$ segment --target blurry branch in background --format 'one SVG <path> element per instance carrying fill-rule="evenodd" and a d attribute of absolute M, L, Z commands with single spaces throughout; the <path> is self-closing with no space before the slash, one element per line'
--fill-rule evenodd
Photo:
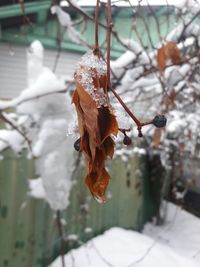
<path fill-rule="evenodd" d="M 25 1 L 23 0 L 19 0 L 19 4 L 22 12 L 23 18 L 24 25 L 25 24 L 27 24 L 33 28 L 34 26 L 30 19 L 26 14 L 25 7 Z"/>
<path fill-rule="evenodd" d="M 27 102 L 35 100 L 51 95 L 57 94 L 61 94 L 66 93 L 69 89 L 67 88 L 65 89 L 58 90 L 52 91 L 42 92 L 39 94 L 35 94 L 31 96 L 20 97 L 20 96 L 9 101 L 0 101 L 0 112 L 1 112 L 10 108 L 12 108 L 17 107 L 17 106 Z"/>
<path fill-rule="evenodd" d="M 31 153 L 32 155 L 32 144 L 31 146 L 32 142 L 31 141 L 23 131 L 8 118 L 4 112 L 0 111 L 0 120 L 1 120 L 11 126 L 11 128 L 17 131 L 24 139 L 27 143 Z M 3 141 L 5 142 L 4 139 Z"/>
<path fill-rule="evenodd" d="M 133 6 L 129 0 L 130 8 L 134 9 L 134 21 L 131 30 L 134 34 L 137 41 L 133 40 L 124 41 L 116 30 L 111 18 L 111 0 L 107 3 L 108 13 L 108 18 L 107 25 L 100 23 L 97 16 L 99 7 L 101 1 L 97 1 L 96 12 L 96 16 L 92 17 L 81 8 L 69 0 L 67 0 L 70 6 L 80 15 L 80 19 L 72 21 L 70 15 L 59 7 L 55 1 L 53 1 L 54 11 L 57 15 L 60 25 L 57 40 L 57 51 L 53 69 L 55 73 L 58 64 L 62 49 L 62 44 L 66 30 L 71 31 L 71 40 L 88 48 L 94 47 L 99 49 L 98 31 L 99 27 L 105 29 L 107 33 L 107 39 L 105 43 L 107 47 L 107 89 L 114 94 L 113 102 L 117 100 L 135 123 L 139 138 L 143 136 L 141 131 L 143 126 L 151 125 L 156 117 L 151 121 L 152 114 L 168 114 L 170 130 L 163 130 L 156 138 L 156 130 L 149 128 L 146 140 L 154 151 L 160 153 L 163 165 L 168 169 L 172 167 L 169 159 L 166 160 L 166 156 L 171 153 L 170 146 L 174 145 L 181 154 L 185 148 L 190 155 L 191 160 L 200 157 L 200 152 L 197 146 L 199 143 L 200 111 L 200 87 L 199 66 L 200 58 L 199 45 L 200 31 L 194 32 L 188 30 L 193 24 L 195 20 L 200 14 L 199 10 L 193 14 L 188 19 L 186 15 L 181 14 L 181 8 L 177 16 L 178 25 L 174 25 L 174 27 L 181 25 L 182 28 L 178 30 L 169 38 L 169 34 L 175 29 L 169 29 L 170 25 L 170 12 L 171 8 L 168 4 L 164 15 L 169 32 L 162 33 L 159 17 L 153 7 L 149 3 L 144 11 L 139 0 L 137 7 Z M 27 143 L 30 150 L 32 153 L 32 142 L 23 130 L 11 120 L 6 115 L 4 111 L 30 101 L 36 100 L 57 94 L 64 94 L 69 91 L 69 87 L 52 91 L 38 92 L 32 95 L 27 92 L 8 102 L 4 101 L 0 101 L 0 119 L 20 134 Z M 56 216 L 56 221 L 59 233 L 59 237 L 62 260 L 62 266 L 65 267 L 64 256 L 65 237 L 61 221 L 61 212 L 57 209 Z M 110 63 L 111 37 L 124 48 L 125 52 L 120 58 Z M 94 43 L 88 43 L 84 38 L 83 34 L 88 20 L 94 22 L 95 32 Z M 137 115 L 132 111 L 138 102 L 146 120 L 143 124 L 140 119 L 141 114 Z M 24 21 L 33 27 L 32 23 L 27 17 L 25 12 L 24 1 L 19 1 L 24 18 Z M 149 11 L 157 27 L 153 29 L 148 22 L 146 12 Z M 157 238 L 152 245 L 145 253 L 143 257 L 129 266 L 136 264 L 143 260 L 155 245 L 157 241 Z M 103 258 L 97 248 L 93 245 L 94 249 L 106 265 L 114 267 Z M 125 135 L 127 131 L 131 132 L 132 128 L 118 128 Z M 74 26 L 83 24 L 82 32 L 75 29 Z M 155 29 L 158 37 L 158 43 L 155 43 L 153 36 Z M 193 40 L 189 45 L 185 44 L 192 36 Z M 140 32 L 140 25 L 144 25 L 144 32 Z M 143 33 L 145 33 L 150 49 L 147 45 Z M 173 125 L 176 118 L 179 124 Z M 158 57 L 159 51 L 162 55 L 162 59 Z M 78 165 L 80 159 L 79 157 L 75 164 Z M 7 141 L 2 138 L 0 140 L 6 143 Z M 180 146 L 184 143 L 184 148 Z M 156 122 L 159 128 L 161 126 Z M 116 3 L 120 1 L 113 1 Z"/>
<path fill-rule="evenodd" d="M 56 220 L 59 234 L 60 240 L 60 251 L 62 262 L 62 267 L 63 267 L 67 266 L 65 264 L 64 254 L 65 256 L 65 243 L 63 230 L 62 226 L 61 217 L 61 211 L 58 210 L 56 213 Z"/>
<path fill-rule="evenodd" d="M 92 17 L 84 11 L 79 7 L 73 3 L 71 3 L 73 2 L 69 0 L 65 0 L 69 3 L 70 6 L 74 8 L 74 10 L 75 10 L 87 20 L 89 20 L 95 23 L 95 19 L 96 18 Z M 129 50 L 133 50 L 130 48 L 132 47 L 128 45 L 124 42 L 123 41 L 119 36 L 117 32 L 113 29 L 111 31 L 116 40 L 123 46 L 127 49 Z M 101 27 L 105 29 L 106 30 L 107 30 L 107 26 L 106 25 L 101 23 L 102 22 L 98 22 L 99 27 Z"/>
<path fill-rule="evenodd" d="M 21 94 L 20 96 L 12 100 L 8 101 L 0 101 L 0 120 L 1 120 L 6 123 L 13 129 L 17 131 L 23 138 L 26 143 L 28 144 L 28 149 L 29 147 L 32 156 L 33 149 L 32 148 L 32 142 L 28 137 L 24 131 L 20 128 L 20 126 L 11 121 L 4 111 L 8 110 L 11 108 L 15 108 L 20 105 L 24 103 L 28 103 L 28 102 L 40 99 L 49 96 L 57 94 L 64 94 L 69 91 L 70 83 L 69 86 L 66 88 L 61 90 L 51 91 L 42 92 L 39 94 L 34 94 L 30 96 L 29 93 L 26 95 Z M 59 114 L 54 114 L 57 115 Z"/>
<path fill-rule="evenodd" d="M 200 10 L 197 12 L 196 12 L 188 22 L 184 23 L 184 26 L 182 31 L 177 41 L 178 42 L 180 42 L 184 36 L 185 33 L 188 28 L 193 22 L 200 14 Z"/>
<path fill-rule="evenodd" d="M 170 104 L 166 104 L 171 97 L 171 93 L 183 80 L 186 83 L 174 91 L 176 100 L 186 90 L 188 85 L 192 87 L 190 80 L 193 75 L 190 71 L 194 73 L 199 63 L 199 49 L 198 36 L 193 32 L 189 31 L 200 12 L 199 10 L 190 14 L 190 10 L 184 11 L 179 7 L 172 8 L 167 1 L 164 14 L 162 18 L 162 23 L 156 9 L 147 2 L 147 5 L 144 9 L 139 0 L 138 5 L 133 6 L 130 0 L 126 1 L 134 12 L 133 22 L 132 31 L 135 35 L 137 42 L 132 40 L 124 41 L 116 30 L 114 25 L 106 25 L 87 13 L 73 1 L 67 0 L 69 6 L 75 10 L 80 16 L 77 20 L 72 21 L 70 16 L 67 12 L 63 11 L 59 5 L 58 1 L 52 1 L 53 13 L 56 13 L 60 24 L 63 28 L 58 33 L 58 47 L 53 69 L 55 71 L 59 60 L 62 49 L 62 43 L 64 40 L 64 35 L 67 30 L 72 33 L 71 38 L 90 49 L 93 44 L 89 44 L 84 39 L 81 32 L 72 27 L 83 24 L 83 32 L 85 28 L 88 20 L 93 22 L 96 28 L 101 27 L 111 34 L 114 39 L 126 50 L 126 53 L 131 53 L 132 60 L 124 61 L 123 66 L 116 66 L 112 64 L 108 68 L 108 77 L 111 71 L 111 78 L 113 86 L 111 91 L 116 89 L 115 94 L 120 95 L 121 99 L 132 94 L 132 99 L 124 100 L 124 105 L 128 104 L 129 108 L 133 103 L 149 101 L 160 103 L 160 111 L 170 112 L 174 107 Z M 165 59 L 164 66 L 160 66 L 158 60 L 158 50 L 162 50 L 163 54 L 168 53 L 166 48 L 169 42 L 174 42 L 181 54 L 181 60 L 177 61 L 173 61 L 174 53 Z M 20 100 L 20 98 L 11 102 L 11 107 L 33 99 L 36 99 L 52 93 L 48 92 L 44 94 Z M 145 15 L 149 13 L 155 23 L 156 33 L 158 37 L 159 43 L 155 43 L 154 37 L 151 26 L 148 22 L 148 16 Z M 168 72 L 173 74 L 173 68 L 175 68 L 180 77 L 170 85 L 169 83 L 170 77 L 165 76 Z M 140 82 L 155 79 L 157 90 L 151 90 L 151 95 L 149 95 L 148 82 Z M 179 68 L 184 68 L 188 63 L 191 67 L 187 75 L 180 73 Z M 198 100 L 195 93 L 195 97 L 191 98 L 189 102 L 184 104 L 184 107 L 188 107 Z M 171 17 L 172 9 L 177 20 L 177 25 L 171 26 Z M 193 36 L 195 45 L 186 46 L 184 42 Z M 24 1 L 19 1 L 23 14 L 26 18 Z M 161 28 L 164 22 L 167 26 L 167 31 L 163 33 Z M 108 57 L 106 61 L 109 62 L 110 54 L 109 56 L 110 49 L 106 49 Z M 146 44 L 144 33 L 150 45 L 150 49 Z M 144 28 L 143 32 L 139 31 L 142 24 Z M 126 84 L 129 75 L 131 82 Z M 188 52 L 191 46 L 193 53 Z M 64 93 L 65 89 L 58 92 L 59 93 Z M 112 1 L 112 3 L 117 3 L 121 1 Z M 102 3 L 105 8 L 107 3 Z M 123 90 L 118 89 L 123 86 Z M 170 33 L 175 30 L 174 34 Z M 185 4 L 189 7 L 189 3 Z M 178 27 L 182 29 L 178 31 Z M 150 107 L 151 103 L 147 105 Z"/>

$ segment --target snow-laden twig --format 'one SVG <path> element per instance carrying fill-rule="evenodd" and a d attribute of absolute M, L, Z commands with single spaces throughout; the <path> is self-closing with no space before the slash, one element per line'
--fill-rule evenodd
<path fill-rule="evenodd" d="M 31 141 L 23 131 L 16 125 L 10 120 L 9 120 L 3 112 L 0 112 L 0 119 L 1 119 L 6 123 L 8 124 L 22 136 L 27 143 L 29 148 L 32 154 L 32 143 Z"/>

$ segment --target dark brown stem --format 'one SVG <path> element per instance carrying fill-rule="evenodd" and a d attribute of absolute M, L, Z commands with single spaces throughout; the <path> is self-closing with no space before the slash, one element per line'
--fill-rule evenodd
<path fill-rule="evenodd" d="M 111 86 L 109 88 L 111 92 L 112 92 L 124 109 L 127 113 L 133 120 L 137 126 L 138 134 L 139 137 L 143 137 L 142 131 L 142 127 L 144 127 L 144 126 L 152 124 L 152 120 L 147 122 L 142 123 L 131 111 L 124 102 L 121 98 Z M 130 129 L 123 129 L 119 128 L 119 132 L 120 131 L 124 133 Z"/>
<path fill-rule="evenodd" d="M 142 126 L 141 122 L 136 117 L 130 110 L 127 106 L 123 101 L 121 98 L 111 86 L 110 86 L 109 90 L 110 88 L 110 90 L 114 95 L 122 106 L 127 113 L 133 120 L 137 126 L 141 128 Z"/>
<path fill-rule="evenodd" d="M 110 86 L 110 47 L 111 39 L 112 25 L 113 27 L 112 22 L 111 5 L 111 1 L 109 0 L 107 2 L 108 7 L 107 5 L 107 88 L 106 88 L 107 90 Z"/>
<path fill-rule="evenodd" d="M 90 16 L 81 9 L 75 5 L 69 0 L 65 0 L 69 3 L 69 5 L 72 7 L 81 14 L 84 18 L 94 22 L 94 18 Z M 118 33 L 112 29 L 112 33 L 116 40 L 123 46 L 127 49 L 133 51 L 133 52 L 135 51 L 131 48 L 132 47 L 128 45 L 122 41 L 118 35 Z M 98 21 L 98 25 L 103 28 L 107 30 L 107 26 L 99 22 Z"/>
<path fill-rule="evenodd" d="M 54 63 L 54 65 L 52 71 L 55 72 L 58 64 L 59 59 L 61 54 L 62 48 L 61 49 L 61 44 L 63 40 L 65 32 L 66 32 L 66 28 L 65 27 L 63 31 L 60 35 L 59 33 L 58 40 L 58 47 L 55 60 Z"/>
<path fill-rule="evenodd" d="M 58 229 L 59 234 L 61 242 L 60 250 L 61 254 L 62 263 L 62 267 L 65 267 L 64 253 L 65 249 L 65 245 L 63 235 L 64 237 L 63 232 L 61 221 L 61 214 L 59 210 L 56 213 L 56 218 Z"/>
<path fill-rule="evenodd" d="M 23 15 L 23 23 L 26 24 L 26 23 L 33 28 L 33 24 L 29 18 L 26 14 L 25 9 L 25 5 L 24 0 L 19 0 L 19 4 Z"/>
<path fill-rule="evenodd" d="M 118 128 L 119 131 L 123 133 L 130 132 L 132 130 L 129 128 Z"/>
<path fill-rule="evenodd" d="M 153 120 L 142 123 L 141 124 L 142 127 L 148 125 L 152 124 L 153 122 L 151 121 Z"/>
<path fill-rule="evenodd" d="M 96 1 L 95 17 L 95 49 L 98 49 L 99 48 L 98 35 L 98 25 L 99 27 L 98 22 L 99 7 L 99 0 Z"/>

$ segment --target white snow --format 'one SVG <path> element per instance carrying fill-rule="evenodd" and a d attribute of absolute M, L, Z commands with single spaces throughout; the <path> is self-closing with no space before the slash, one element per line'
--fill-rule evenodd
<path fill-rule="evenodd" d="M 191 42 L 191 37 L 193 36 L 197 36 L 197 38 L 199 38 L 200 28 L 200 26 L 194 23 L 191 24 L 185 29 L 184 34 L 183 34 L 183 30 L 185 27 L 185 23 L 186 23 L 190 20 L 189 19 L 185 19 L 187 20 L 184 23 L 182 22 L 179 24 L 167 35 L 166 40 L 168 41 L 172 41 L 177 42 L 181 35 L 182 33 L 184 36 L 184 38 L 189 38 L 189 40 L 185 43 L 183 43 L 177 47 L 181 48 L 181 46 L 185 45 L 185 46 L 190 44 Z"/>
<path fill-rule="evenodd" d="M 85 43 L 85 42 L 82 37 L 81 33 L 76 30 L 73 26 L 73 23 L 70 16 L 67 12 L 63 11 L 61 7 L 57 5 L 55 5 L 51 7 L 51 13 L 53 14 L 57 14 L 58 20 L 59 22 L 62 26 L 67 28 L 68 35 L 70 39 L 74 42 L 78 44 L 82 44 Z M 62 4 L 61 6 L 63 6 Z M 75 5 L 76 7 L 76 4 Z"/>
<path fill-rule="evenodd" d="M 29 181 L 29 190 L 28 195 L 32 197 L 45 199 L 53 210 L 64 210 L 69 204 L 69 198 L 71 189 L 73 185 L 72 176 L 75 161 L 73 145 L 76 137 L 74 133 L 76 117 L 74 108 L 71 103 L 71 98 L 68 92 L 66 92 L 64 82 L 57 77 L 49 68 L 43 66 L 43 47 L 41 43 L 36 40 L 30 46 L 27 50 L 27 88 L 16 98 L 10 101 L 1 101 L 0 108 L 16 107 L 16 115 L 12 113 L 8 116 L 5 112 L 4 116 L 23 131 L 31 142 L 31 153 L 35 159 L 36 177 L 40 177 Z M 0 151 L 9 147 L 15 151 L 20 152 L 26 142 L 19 132 L 12 130 L 10 126 L 8 130 L 0 130 Z M 59 93 L 61 90 L 63 93 Z"/>
<path fill-rule="evenodd" d="M 130 118 L 129 117 L 122 107 L 122 106 L 117 103 L 112 106 L 114 110 L 114 113 L 116 117 L 118 124 L 119 128 L 126 129 L 130 129 L 132 125 L 132 122 L 130 122 Z"/>
<path fill-rule="evenodd" d="M 0 151 L 2 151 L 7 148 L 9 147 L 17 153 L 21 151 L 23 147 L 24 142 L 24 138 L 15 130 L 6 130 L 2 129 L 1 131 L 0 129 Z"/>
<path fill-rule="evenodd" d="M 200 219 L 197 217 L 189 213 L 177 206 L 173 204 L 164 202 L 163 204 L 166 205 L 167 211 L 166 213 L 165 224 L 161 226 L 156 226 L 152 224 L 148 223 L 145 227 L 143 233 L 153 238 L 155 238 L 158 242 L 166 245 L 181 255 L 187 256 L 188 258 L 192 258 L 196 260 L 200 265 L 200 236 L 199 232 L 200 226 Z"/>
<path fill-rule="evenodd" d="M 36 81 L 36 79 L 40 76 L 42 71 L 43 71 L 43 60 L 44 50 L 42 45 L 40 41 L 36 40 L 34 41 L 33 41 L 27 50 L 27 78 L 28 86 L 32 85 L 32 83 Z"/>
<path fill-rule="evenodd" d="M 42 66 L 43 58 L 35 55 L 39 51 L 35 51 L 35 53 L 30 53 L 28 49 L 27 63 L 28 75 L 28 87 L 22 91 L 20 95 L 12 100 L 8 101 L 0 101 L 0 111 L 7 108 L 14 107 L 18 106 L 18 113 L 30 114 L 34 116 L 41 116 L 45 111 L 46 105 L 48 105 L 50 109 L 52 107 L 51 103 L 44 105 L 44 102 L 51 102 L 54 97 L 52 95 L 57 93 L 64 92 L 66 87 L 63 80 L 58 79 L 52 71 L 46 67 Z M 57 107 L 63 107 L 59 103 L 65 101 L 63 95 L 63 94 L 58 95 L 58 100 Z M 32 46 L 32 51 L 36 47 Z M 53 109 L 52 112 L 56 112 Z"/>
<path fill-rule="evenodd" d="M 65 87 L 62 81 L 57 78 L 48 68 L 44 68 L 41 74 L 35 82 L 26 89 L 16 98 L 12 101 L 14 106 L 18 105 L 18 112 L 22 114 L 28 114 L 33 116 L 37 119 L 42 116 L 47 112 L 51 112 L 52 114 L 56 112 L 62 112 L 59 107 L 63 108 L 61 103 L 65 101 L 63 94 L 58 94 L 57 99 L 58 97 L 57 103 L 53 104 L 51 103 L 56 95 L 54 93 L 62 91 Z M 41 97 L 45 95 L 47 96 L 45 98 Z M 56 110 L 56 107 L 59 108 L 59 110 Z M 33 101 L 27 101 L 31 99 Z M 49 108 L 47 111 L 47 105 Z"/>
<path fill-rule="evenodd" d="M 65 88 L 63 81 L 59 79 L 51 70 L 43 66 L 43 45 L 38 41 L 34 41 L 27 51 L 27 66 L 28 74 L 27 79 L 28 85 L 26 89 L 22 91 L 18 97 L 10 101 L 2 101 L 2 107 L 9 106 L 16 106 L 17 114 L 14 118 L 12 113 L 9 119 L 24 131 L 31 142 L 32 153 L 35 158 L 36 172 L 36 176 L 40 178 L 30 180 L 29 185 L 29 190 L 28 195 L 32 197 L 45 199 L 53 210 L 64 210 L 69 204 L 69 198 L 71 189 L 73 185 L 71 176 L 73 171 L 75 158 L 73 155 L 74 150 L 73 145 L 75 137 L 72 133 L 74 128 L 75 115 L 75 111 L 71 103 L 71 98 L 68 92 L 61 94 L 56 93 Z M 0 130 L 0 150 L 10 147 L 14 150 L 18 152 L 22 149 L 22 144 L 26 142 L 23 137 L 15 130 Z M 17 124 L 13 120 L 17 120 Z"/>
<path fill-rule="evenodd" d="M 102 106 L 106 106 L 108 105 L 107 100 L 107 96 L 104 92 L 104 88 L 96 88 L 94 84 L 94 80 L 96 77 L 100 78 L 102 76 L 106 74 L 106 69 L 107 69 L 105 61 L 101 58 L 94 54 L 92 50 L 90 50 L 85 54 L 83 55 L 78 65 L 77 66 L 75 73 L 75 80 L 82 85 L 84 89 L 93 99 L 96 103 L 97 108 L 99 108 Z"/>
<path fill-rule="evenodd" d="M 31 180 L 29 186 L 30 190 L 29 195 L 34 197 L 43 196 L 53 210 L 64 210 L 69 204 L 69 198 L 71 189 L 73 185 L 72 180 L 72 176 L 74 160 L 73 151 L 74 136 L 66 133 L 72 130 L 72 125 L 75 120 L 75 112 L 71 103 L 71 98 L 68 93 L 66 94 L 55 94 L 47 95 L 36 100 L 35 96 L 49 92 L 55 92 L 64 88 L 62 81 L 60 81 L 50 69 L 43 67 L 42 66 L 41 73 L 31 85 L 25 90 L 21 94 L 18 99 L 24 99 L 35 97 L 27 102 L 17 106 L 18 113 L 29 114 L 33 123 L 35 123 L 35 127 L 29 130 L 29 134 L 32 138 L 33 155 L 36 157 L 36 171 L 41 180 Z M 33 62 L 32 57 L 29 57 L 28 60 Z M 43 59 L 38 58 L 38 61 Z"/>
<path fill-rule="evenodd" d="M 69 241 L 77 241 L 78 240 L 78 236 L 75 234 L 71 234 L 67 235 L 67 238 L 65 238 Z"/>
<path fill-rule="evenodd" d="M 166 223 L 164 226 L 155 226 L 152 224 L 147 224 L 142 234 L 131 230 L 127 230 L 119 228 L 112 228 L 108 230 L 102 235 L 96 237 L 91 240 L 77 249 L 72 249 L 65 257 L 65 264 L 69 267 L 105 267 L 109 266 L 114 267 L 131 267 L 135 266 L 142 267 L 195 267 L 199 266 L 200 258 L 200 237 L 199 233 L 200 225 L 200 220 L 192 215 L 171 204 L 168 204 L 168 213 Z M 59 257 L 48 267 L 62 267 L 61 258 Z"/>
<path fill-rule="evenodd" d="M 171 0 L 159 0 L 159 3 L 158 0 L 142 0 L 141 2 L 140 0 L 140 5 L 160 5 L 174 5 L 180 7 L 180 8 L 183 7 L 186 1 L 188 2 L 189 0 L 175 0 L 177 1 Z M 95 1 L 93 0 L 77 0 L 77 3 L 81 6 L 93 6 L 95 5 Z M 111 4 L 118 6 L 130 6 L 128 1 L 113 1 L 113 3 Z M 133 6 L 137 6 L 138 5 L 138 1 L 132 0 L 130 0 L 130 2 Z M 190 0 L 190 2 L 197 3 L 199 3 L 199 0 Z M 102 0 L 102 2 L 106 2 L 106 0 Z"/>
<path fill-rule="evenodd" d="M 29 182 L 29 188 L 30 190 L 28 194 L 33 197 L 36 198 L 41 199 L 45 199 L 45 191 L 43 186 L 43 182 L 41 178 L 36 178 L 38 179 L 30 179 Z"/>
<path fill-rule="evenodd" d="M 134 53 L 131 51 L 127 51 L 123 54 L 120 57 L 114 61 L 111 61 L 111 67 L 114 69 L 119 69 L 124 67 L 132 62 L 136 57 L 135 53 Z"/>
<path fill-rule="evenodd" d="M 50 152 L 52 150 L 52 146 L 56 147 L 66 139 L 66 135 L 64 130 L 62 129 L 67 129 L 67 123 L 66 119 L 62 118 L 55 120 L 53 119 L 49 119 L 45 120 L 41 127 L 40 131 L 38 134 L 38 138 L 35 143 L 33 149 L 33 153 L 35 157 L 39 157 Z M 45 144 L 49 143 L 49 145 L 48 146 Z"/>
<path fill-rule="evenodd" d="M 57 14 L 58 18 L 59 21 L 62 26 L 66 27 L 70 27 L 71 25 L 72 24 L 70 15 L 66 12 L 62 10 L 59 6 L 55 5 L 51 7 L 51 13 L 53 14 Z"/>
<path fill-rule="evenodd" d="M 54 138 L 59 139 L 63 134 L 63 140 L 59 142 L 59 141 L 51 143 L 52 136 L 47 137 L 46 141 L 43 145 L 43 151 L 47 150 L 45 155 L 39 157 L 36 163 L 38 172 L 41 175 L 45 192 L 45 198 L 50 205 L 53 210 L 62 210 L 66 208 L 69 204 L 69 200 L 71 189 L 73 185 L 72 178 L 73 167 L 74 161 L 73 153 L 74 149 L 73 148 L 73 144 L 74 140 L 72 136 L 65 136 L 64 133 L 58 134 L 54 130 Z"/>

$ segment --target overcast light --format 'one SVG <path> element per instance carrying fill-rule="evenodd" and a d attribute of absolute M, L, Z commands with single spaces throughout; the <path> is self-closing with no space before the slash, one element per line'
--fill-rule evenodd
<path fill-rule="evenodd" d="M 133 6 L 137 6 L 140 1 L 140 5 L 158 5 L 156 6 L 163 5 L 172 5 L 181 8 L 185 6 L 187 2 L 190 2 L 190 6 L 197 5 L 195 4 L 200 3 L 200 0 L 140 0 L 142 1 L 136 0 L 130 0 L 130 1 Z M 78 3 L 79 6 L 93 6 L 96 4 L 96 0 L 71 0 L 74 4 Z M 113 5 L 122 6 L 130 6 L 129 1 L 111 0 Z M 60 3 L 60 6 L 69 6 L 68 2 L 66 0 L 62 0 Z M 107 0 L 101 0 L 101 2 L 107 2 Z"/>
<path fill-rule="evenodd" d="M 151 5 L 174 5 L 178 6 L 180 5 L 184 5 L 185 2 L 187 2 L 187 0 L 142 0 L 141 2 L 140 0 L 140 5 L 148 5 L 148 3 Z M 77 3 L 81 6 L 91 6 L 95 5 L 96 1 L 94 0 L 77 0 Z M 128 1 L 124 1 L 112 0 L 113 4 L 121 6 L 129 6 L 129 5 Z M 130 0 L 130 1 L 132 4 L 133 5 L 138 5 L 139 0 Z M 190 2 L 194 2 L 194 4 L 198 2 L 200 2 L 200 0 L 190 0 Z M 101 0 L 101 2 L 108 2 L 105 0 Z"/>

